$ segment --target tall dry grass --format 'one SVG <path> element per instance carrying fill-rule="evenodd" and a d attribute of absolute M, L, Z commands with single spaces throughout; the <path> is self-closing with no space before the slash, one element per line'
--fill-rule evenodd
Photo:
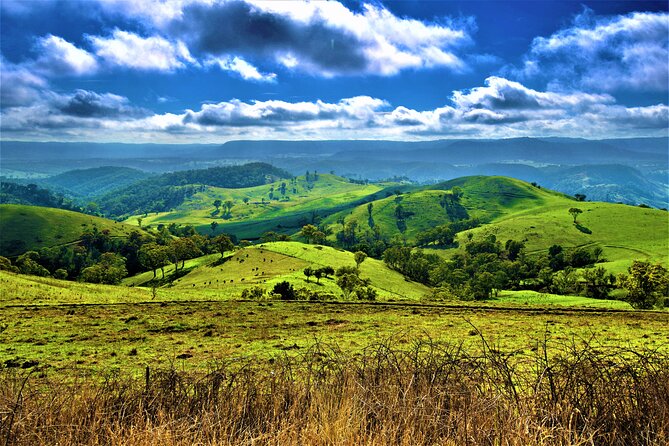
<path fill-rule="evenodd" d="M 0 444 L 33 445 L 387 445 L 605 445 L 669 444 L 669 358 L 663 352 L 600 348 L 594 343 L 574 342 L 557 346 L 543 341 L 530 353 L 501 353 L 486 343 L 474 353 L 459 346 L 438 344 L 422 338 L 408 345 L 390 341 L 368 347 L 362 354 L 350 355 L 319 343 L 300 356 L 269 361 L 231 361 L 218 364 L 205 374 L 184 373 L 171 369 L 150 372 L 146 378 L 110 377 L 104 381 L 83 379 L 64 382 L 7 368 L 0 373 Z"/>

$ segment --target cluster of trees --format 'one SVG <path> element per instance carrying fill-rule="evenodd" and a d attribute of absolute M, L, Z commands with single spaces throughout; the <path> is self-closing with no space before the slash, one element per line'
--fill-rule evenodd
<path fill-rule="evenodd" d="M 383 258 L 388 266 L 400 272 L 411 279 L 438 288 L 437 295 L 443 298 L 478 299 L 489 298 L 501 289 L 550 289 L 554 284 L 554 280 L 564 275 L 565 268 L 584 267 L 595 263 L 601 254 L 601 250 L 597 248 L 590 250 L 579 248 L 567 254 L 559 245 L 554 245 L 549 251 L 548 255 L 531 257 L 524 254 L 524 243 L 509 239 L 503 246 L 493 234 L 480 240 L 468 242 L 463 253 L 458 253 L 448 260 L 434 254 L 426 253 L 419 249 L 401 246 L 390 247 L 384 254 Z M 552 291 L 572 291 L 552 289 Z"/>
<path fill-rule="evenodd" d="M 336 272 L 331 266 L 324 266 L 326 267 L 316 268 L 308 267 L 303 270 L 304 273 L 307 278 L 307 282 L 309 282 L 310 277 L 314 276 L 319 284 L 322 277 L 328 277 Z"/>
<path fill-rule="evenodd" d="M 459 220 L 446 224 L 437 226 L 429 229 L 418 234 L 416 238 L 416 246 L 425 247 L 429 245 L 434 245 L 440 247 L 451 247 L 455 245 L 455 236 L 459 232 L 477 227 L 481 224 L 478 218 L 473 218 L 471 219 Z"/>
<path fill-rule="evenodd" d="M 164 279 L 164 267 L 170 264 L 175 264 L 175 273 L 184 268 L 185 260 L 216 252 L 224 253 L 234 248 L 234 243 L 228 236 L 206 237 L 184 229 L 189 235 L 175 237 L 168 228 L 163 226 L 160 230 L 153 233 L 134 231 L 127 237 L 112 237 L 107 230 L 100 231 L 95 228 L 82 234 L 77 244 L 42 249 L 38 251 L 29 251 L 17 257 L 14 263 L 5 257 L 0 258 L 0 269 L 40 276 L 51 276 L 61 279 L 78 280 L 95 283 L 118 284 L 124 277 L 146 271 L 153 271 L 154 279 L 159 268 Z"/>

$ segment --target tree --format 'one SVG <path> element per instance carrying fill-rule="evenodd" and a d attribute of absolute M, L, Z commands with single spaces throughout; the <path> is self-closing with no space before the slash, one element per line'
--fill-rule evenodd
<path fill-rule="evenodd" d="M 142 228 L 142 223 L 143 219 L 140 215 L 140 217 L 137 217 L 137 220 L 139 228 Z"/>
<path fill-rule="evenodd" d="M 250 200 L 248 197 L 244 197 L 242 201 L 243 201 L 247 206 Z"/>
<path fill-rule="evenodd" d="M 84 269 L 80 275 L 80 279 L 86 282 L 106 284 L 118 284 L 127 274 L 127 270 L 125 264 L 125 258 L 116 253 L 106 252 L 101 255 L 96 264 Z"/>
<path fill-rule="evenodd" d="M 575 194 L 574 197 L 577 201 L 581 202 L 585 201 L 586 197 L 586 195 L 584 194 Z"/>
<path fill-rule="evenodd" d="M 568 210 L 568 211 L 572 216 L 575 224 L 577 223 L 576 220 L 577 216 L 583 212 L 582 210 L 578 208 L 573 207 Z"/>
<path fill-rule="evenodd" d="M 669 275 L 666 269 L 658 263 L 653 265 L 649 262 L 635 260 L 632 265 L 628 268 L 628 275 L 622 274 L 618 276 L 617 280 L 620 286 L 627 291 L 627 301 L 634 309 L 649 309 L 656 305 L 660 304 L 663 296 L 667 296 L 669 284 Z"/>
<path fill-rule="evenodd" d="M 223 202 L 219 199 L 216 199 L 213 203 L 214 207 L 215 207 L 217 212 L 218 212 L 220 207 L 221 207 L 222 203 Z"/>
<path fill-rule="evenodd" d="M 330 275 L 334 274 L 335 272 L 332 266 L 326 266 L 321 268 L 320 269 L 326 278 Z"/>
<path fill-rule="evenodd" d="M 314 275 L 314 270 L 310 267 L 306 267 L 303 271 L 304 273 L 307 278 L 307 282 L 309 282 L 309 278 L 313 275 Z"/>
<path fill-rule="evenodd" d="M 320 268 L 313 271 L 313 275 L 316 277 L 317 281 L 318 284 L 320 280 L 320 279 L 323 275 L 323 269 Z"/>
<path fill-rule="evenodd" d="M 31 275 L 46 277 L 50 275 L 49 271 L 37 262 L 40 258 L 40 254 L 35 251 L 28 251 L 18 257 L 15 263 L 21 273 Z"/>
<path fill-rule="evenodd" d="M 169 252 L 167 247 L 159 245 L 155 243 L 149 243 L 142 245 L 138 253 L 138 257 L 141 265 L 146 268 L 153 271 L 153 278 L 156 278 L 156 271 L 159 267 L 163 272 L 163 279 L 164 277 L 164 270 L 161 269 L 169 263 Z"/>
<path fill-rule="evenodd" d="M 356 265 L 356 269 L 359 270 L 360 266 L 364 261 L 367 257 L 367 254 L 361 251 L 358 251 L 354 253 L 354 258 Z"/>
<path fill-rule="evenodd" d="M 212 239 L 211 243 L 215 246 L 216 250 L 221 253 L 221 257 L 223 257 L 225 252 L 234 249 L 234 245 L 231 239 L 225 234 L 222 234 Z"/>
<path fill-rule="evenodd" d="M 609 293 L 615 282 L 615 277 L 611 274 L 606 272 L 606 270 L 602 267 L 585 269 L 583 272 L 583 278 L 585 281 L 585 290 L 586 296 L 599 299 L 604 299 L 609 297 Z"/>
<path fill-rule="evenodd" d="M 182 263 L 181 268 L 183 269 L 185 265 L 185 260 L 193 258 L 203 254 L 202 253 L 193 240 L 187 237 L 174 239 L 170 244 L 173 262 L 175 263 L 175 271 L 179 270 L 178 265 L 180 260 Z"/>
<path fill-rule="evenodd" d="M 19 269 L 15 266 L 11 264 L 11 261 L 7 258 L 3 256 L 0 256 L 0 270 L 11 271 L 9 272 L 19 273 Z"/>
<path fill-rule="evenodd" d="M 296 295 L 295 291 L 293 287 L 290 283 L 286 281 L 281 282 L 276 284 L 273 288 L 273 294 L 279 295 L 282 300 L 296 300 Z"/>
<path fill-rule="evenodd" d="M 303 226 L 299 234 L 306 239 L 310 244 L 314 241 L 324 238 L 324 234 L 315 226 L 311 224 L 306 224 L 308 225 Z"/>
<path fill-rule="evenodd" d="M 213 235 L 213 232 L 214 234 L 217 226 L 218 226 L 218 222 L 214 221 L 212 221 L 210 225 L 210 227 Z"/>
<path fill-rule="evenodd" d="M 224 203 L 224 206 L 226 210 L 226 215 L 231 216 L 231 210 L 234 204 L 234 201 L 230 200 L 226 200 Z"/>

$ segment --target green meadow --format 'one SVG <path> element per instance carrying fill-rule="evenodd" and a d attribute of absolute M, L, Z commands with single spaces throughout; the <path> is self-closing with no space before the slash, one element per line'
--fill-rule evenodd
<path fill-rule="evenodd" d="M 423 305 L 417 302 L 287 302 L 278 300 L 244 301 L 218 288 L 189 287 L 188 276 L 175 287 L 158 289 L 155 299 L 148 288 L 80 284 L 0 272 L 0 282 L 4 291 L 0 304 L 0 363 L 19 367 L 38 363 L 45 374 L 109 373 L 120 372 L 138 374 L 147 366 L 174 366 L 180 369 L 206 369 L 217 362 L 253 358 L 263 361 L 282 355 L 299 355 L 317 342 L 330 344 L 354 354 L 371 344 L 391 339 L 400 345 L 418 337 L 429 337 L 439 342 L 463 344 L 472 348 L 481 348 L 480 332 L 490 345 L 505 352 L 519 354 L 536 349 L 537 342 L 546 338 L 557 343 L 595 341 L 602 347 L 619 345 L 665 349 L 669 338 L 669 312 L 615 311 L 609 308 L 581 308 L 582 302 L 562 300 L 573 307 L 550 306 L 548 296 L 538 297 L 530 305 L 518 297 L 502 296 L 498 305 Z"/>

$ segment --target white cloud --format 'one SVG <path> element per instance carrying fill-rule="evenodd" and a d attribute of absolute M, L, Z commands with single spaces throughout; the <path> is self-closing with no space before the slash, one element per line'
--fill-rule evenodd
<path fill-rule="evenodd" d="M 375 117 L 377 111 L 388 104 L 385 101 L 365 96 L 343 99 L 337 103 L 327 103 L 319 100 L 315 102 L 300 102 L 292 103 L 279 100 L 255 101 L 248 103 L 237 100 L 222 102 L 214 104 L 204 104 L 200 111 L 187 110 L 183 121 L 188 124 L 197 124 L 203 126 L 221 126 L 238 127 L 261 126 L 275 126 L 279 127 L 303 124 L 310 121 L 318 121 L 326 125 L 340 125 L 343 120 L 358 121 L 363 123 Z"/>
<path fill-rule="evenodd" d="M 98 93 L 82 90 L 66 95 L 42 91 L 38 100 L 29 105 L 5 108 L 0 116 L 1 129 L 7 136 L 30 139 L 61 138 L 67 140 L 217 142 L 234 139 L 421 139 L 444 137 L 504 138 L 522 136 L 557 136 L 598 138 L 644 136 L 666 136 L 669 125 L 669 107 L 663 104 L 641 107 L 626 107 L 616 103 L 610 95 L 579 92 L 564 93 L 539 91 L 503 78 L 491 77 L 484 86 L 453 92 L 451 103 L 431 110 L 416 110 L 400 105 L 393 108 L 384 100 L 367 96 L 345 98 L 336 102 L 314 101 L 289 102 L 281 100 L 249 101 L 232 100 L 203 105 L 198 109 L 175 113 L 154 114 L 132 105 L 126 98 L 109 93 Z"/>
<path fill-rule="evenodd" d="M 25 67 L 12 64 L 6 60 L 0 54 L 0 107 L 4 108 L 9 107 L 29 105 L 39 99 L 40 95 L 40 90 L 47 86 L 46 80 Z"/>
<path fill-rule="evenodd" d="M 548 37 L 539 37 L 535 38 L 521 70 L 515 72 L 525 78 L 535 77 L 546 78 L 556 86 L 577 87 L 585 87 L 601 91 L 612 91 L 626 89 L 646 91 L 667 91 L 669 80 L 669 53 L 668 49 L 669 33 L 669 13 L 638 12 L 612 17 L 594 17 L 591 11 L 586 11 L 575 19 L 571 27 L 561 30 Z"/>
<path fill-rule="evenodd" d="M 40 54 L 34 63 L 35 69 L 46 74 L 53 75 L 71 75 L 80 76 L 94 73 L 99 68 L 95 57 L 85 50 L 78 48 L 74 45 L 58 36 L 49 35 L 37 40 L 37 47 Z"/>
<path fill-rule="evenodd" d="M 172 42 L 158 36 L 142 37 L 130 32 L 115 29 L 111 37 L 107 38 L 96 36 L 89 36 L 90 41 L 97 55 L 103 59 L 107 64 L 141 70 L 171 71 L 184 67 L 186 63 L 192 63 L 196 62 L 183 42 L 179 41 Z"/>
<path fill-rule="evenodd" d="M 337 1 L 272 1 L 238 0 L 216 1 L 204 0 L 150 1 L 136 2 L 128 0 L 100 0 L 106 10 L 138 21 L 146 27 L 185 41 L 193 52 L 206 56 L 227 58 L 234 54 L 244 60 L 263 60 L 267 63 L 279 63 L 285 67 L 320 76 L 375 74 L 385 76 L 395 75 L 403 70 L 442 67 L 457 71 L 467 66 L 459 53 L 461 48 L 471 42 L 469 33 L 474 27 L 472 20 L 456 23 L 445 19 L 429 22 L 396 16 L 383 6 L 363 4 L 360 12 L 353 11 Z"/>
<path fill-rule="evenodd" d="M 262 82 L 276 82 L 276 73 L 262 73 L 254 66 L 247 62 L 243 59 L 238 57 L 226 57 L 224 58 L 210 58 L 204 63 L 207 65 L 217 65 L 221 70 L 228 71 L 235 73 L 245 80 L 248 80 Z"/>

